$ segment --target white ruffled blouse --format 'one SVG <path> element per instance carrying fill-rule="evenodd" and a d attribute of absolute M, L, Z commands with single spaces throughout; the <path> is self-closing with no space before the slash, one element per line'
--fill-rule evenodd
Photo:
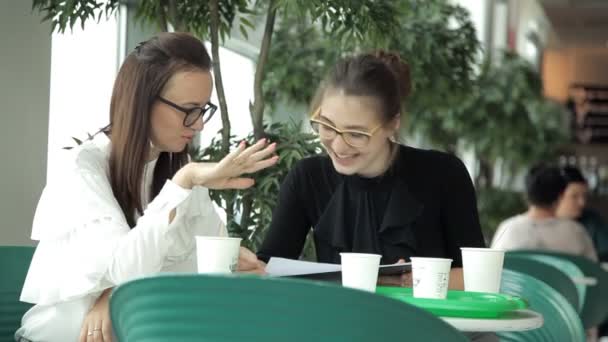
<path fill-rule="evenodd" d="M 77 341 L 83 319 L 90 308 L 103 290 L 136 278 L 163 272 L 196 272 L 195 242 L 194 235 L 227 236 L 226 228 L 215 210 L 206 188 L 196 187 L 191 190 L 185 190 L 168 179 L 160 192 L 145 208 L 143 216 L 139 217 L 134 228 L 130 229 L 118 203 L 114 197 L 109 180 L 108 161 L 111 141 L 102 132 L 70 152 L 70 161 L 66 164 L 62 178 L 50 180 L 42 194 L 33 220 L 32 239 L 39 240 L 21 295 L 21 301 L 37 304 L 23 316 L 21 328 L 15 334 L 33 341 L 64 342 Z M 143 195 L 150 192 L 155 160 L 146 165 L 144 178 Z M 169 215 L 174 208 L 177 212 L 174 219 L 169 225 Z"/>

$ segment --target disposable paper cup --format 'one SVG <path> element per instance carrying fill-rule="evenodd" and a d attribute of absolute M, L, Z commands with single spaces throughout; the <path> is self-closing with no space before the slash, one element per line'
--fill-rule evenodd
<path fill-rule="evenodd" d="M 505 250 L 500 249 L 482 248 L 461 248 L 463 263 L 463 270 L 465 291 L 480 292 L 495 293 L 499 293 Z"/>
<path fill-rule="evenodd" d="M 452 259 L 417 257 L 411 257 L 413 286 L 413 295 L 417 298 L 422 298 L 445 299 L 447 294 Z"/>
<path fill-rule="evenodd" d="M 340 253 L 341 257 L 342 273 L 342 284 L 343 286 L 371 292 L 375 292 L 381 255 L 360 253 Z"/>
<path fill-rule="evenodd" d="M 196 236 L 197 260 L 198 273 L 219 274 L 231 273 L 236 270 L 238 262 L 239 253 L 241 238 L 206 236 Z"/>

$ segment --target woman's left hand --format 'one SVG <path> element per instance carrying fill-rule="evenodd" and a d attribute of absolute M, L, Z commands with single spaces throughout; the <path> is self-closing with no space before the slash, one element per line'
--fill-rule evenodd
<path fill-rule="evenodd" d="M 112 342 L 112 328 L 109 309 L 109 300 L 112 289 L 110 288 L 104 291 L 96 301 L 85 317 L 82 324 L 79 338 L 79 342 Z"/>
<path fill-rule="evenodd" d="M 412 276 L 412 272 L 408 272 L 401 275 L 391 276 L 379 276 L 377 283 L 379 285 L 393 286 L 408 287 L 413 287 Z M 452 268 L 450 271 L 448 289 L 453 290 L 464 290 L 463 268 Z M 399 262 L 403 261 L 401 259 Z"/>
<path fill-rule="evenodd" d="M 261 275 L 265 274 L 265 263 L 259 260 L 255 254 L 248 249 L 244 247 L 240 247 L 239 258 L 237 269 L 237 272 L 242 273 L 246 273 L 257 274 Z"/>
<path fill-rule="evenodd" d="M 379 276 L 377 282 L 378 285 L 392 286 L 407 287 L 412 287 L 411 271 L 401 275 L 387 276 Z"/>
<path fill-rule="evenodd" d="M 245 189 L 254 185 L 254 179 L 243 175 L 253 173 L 269 167 L 277 163 L 279 157 L 275 155 L 277 143 L 268 144 L 267 139 L 262 139 L 248 148 L 244 141 L 239 144 L 238 148 L 228 154 L 220 161 L 216 163 L 198 162 L 191 162 L 181 169 L 176 173 L 173 180 L 179 185 L 187 189 L 192 188 L 192 186 L 199 185 L 211 189 Z"/>

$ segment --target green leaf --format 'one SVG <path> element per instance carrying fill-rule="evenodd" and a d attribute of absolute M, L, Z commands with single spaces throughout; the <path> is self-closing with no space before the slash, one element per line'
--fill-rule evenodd
<path fill-rule="evenodd" d="M 246 40 L 247 38 L 248 40 L 248 34 L 244 26 L 240 25 L 242 26 L 239 26 L 240 32 Z"/>
<path fill-rule="evenodd" d="M 244 17 L 241 17 L 240 19 L 243 25 L 244 25 L 250 28 L 251 29 L 255 29 L 255 27 L 253 23 L 251 23 L 251 21 Z"/>

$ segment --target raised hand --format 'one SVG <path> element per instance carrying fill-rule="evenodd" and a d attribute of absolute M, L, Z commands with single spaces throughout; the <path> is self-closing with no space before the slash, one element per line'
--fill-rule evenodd
<path fill-rule="evenodd" d="M 238 148 L 229 154 L 217 163 L 190 163 L 180 170 L 175 176 L 173 180 L 183 187 L 188 188 L 198 185 L 213 189 L 244 189 L 252 186 L 254 182 L 253 178 L 242 177 L 243 174 L 253 173 L 271 166 L 275 164 L 278 160 L 278 156 L 273 156 L 276 149 L 276 143 L 268 144 L 267 139 L 261 139 L 255 144 L 249 147 L 243 142 L 239 144 Z"/>

